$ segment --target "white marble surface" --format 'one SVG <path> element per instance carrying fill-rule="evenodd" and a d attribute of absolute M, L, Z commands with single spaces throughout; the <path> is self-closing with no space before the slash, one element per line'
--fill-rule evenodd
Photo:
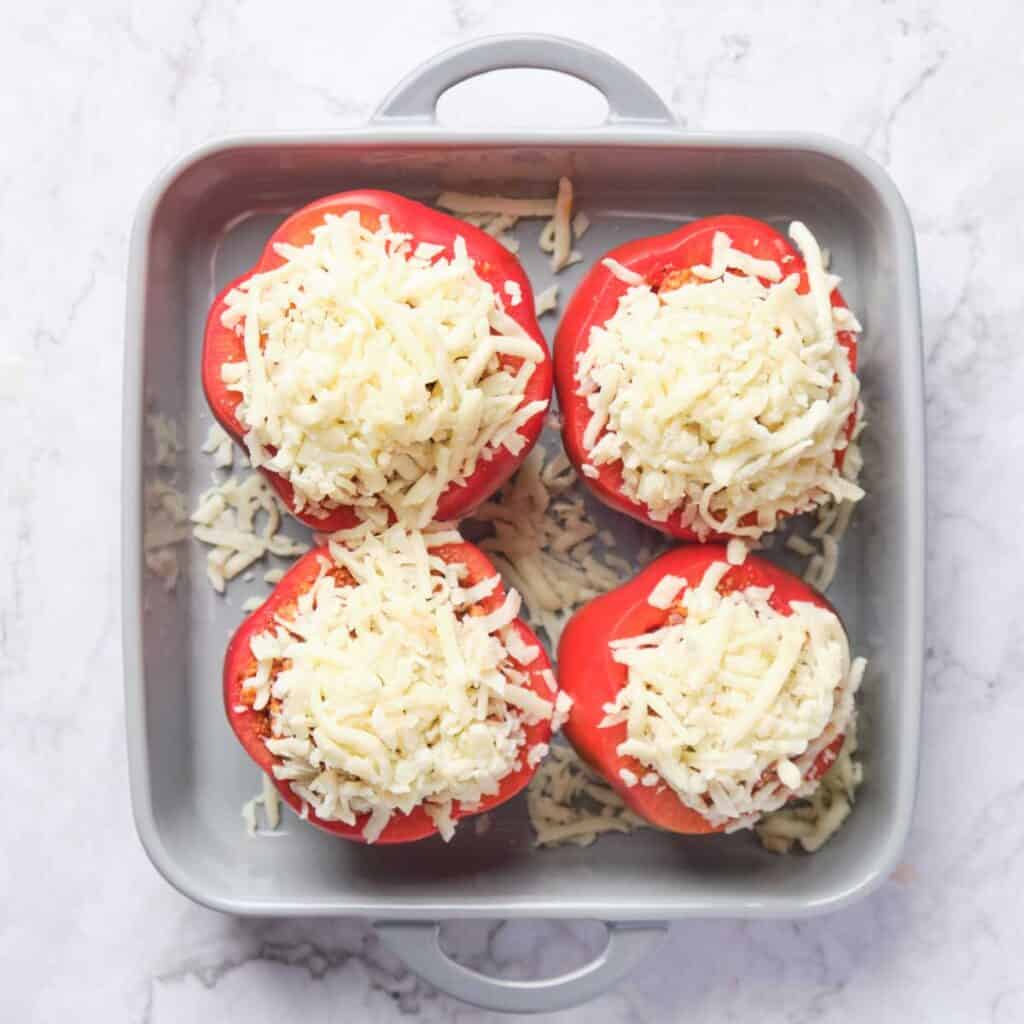
<path fill-rule="evenodd" d="M 919 232 L 927 352 L 930 491 L 927 685 L 920 800 L 904 866 L 879 892 L 846 912 L 801 923 L 684 923 L 654 960 L 613 993 L 557 1019 L 567 1021 L 954 1021 L 1024 1022 L 1024 774 L 1019 757 L 1024 692 L 1014 668 L 1024 652 L 1018 504 L 1024 496 L 1018 461 L 1024 454 L 1021 233 L 1024 169 L 1023 13 L 1014 3 L 836 3 L 817 13 L 802 3 L 695 5 L 656 0 L 619 4 L 549 0 L 287 4 L 184 2 L 169 4 L 20 4 L 5 10 L 0 83 L 0 266 L 0 420 L 5 497 L 0 534 L 0 707 L 6 728 L 0 772 L 7 798 L 0 854 L 0 1020 L 121 1022 L 393 1020 L 414 1012 L 429 1020 L 476 1021 L 488 1016 L 441 997 L 404 973 L 361 923 L 238 921 L 193 906 L 156 876 L 134 835 L 127 795 L 121 678 L 117 519 L 123 302 L 128 225 L 140 191 L 164 163 L 209 136 L 238 129 L 356 126 L 394 82 L 420 60 L 460 40 L 505 29 L 570 34 L 609 50 L 645 75 L 688 127 L 821 129 L 863 146 L 888 167 L 908 200 Z M 478 926 L 453 928 L 453 942 L 474 959 L 516 976 L 583 960 L 596 931 L 537 925 Z M 563 105 L 559 94 L 533 92 L 528 100 L 550 117 Z"/>

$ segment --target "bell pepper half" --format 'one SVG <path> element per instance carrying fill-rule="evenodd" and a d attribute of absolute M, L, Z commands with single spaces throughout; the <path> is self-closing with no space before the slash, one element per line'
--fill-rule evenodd
<path fill-rule="evenodd" d="M 587 349 L 592 328 L 605 324 L 616 312 L 620 299 L 630 287 L 598 260 L 576 289 L 567 306 L 557 332 L 554 349 L 555 381 L 563 422 L 563 441 L 567 454 L 585 484 L 606 504 L 679 539 L 699 540 L 693 530 L 681 524 L 682 510 L 675 512 L 665 521 L 653 521 L 646 507 L 623 493 L 621 468 L 618 462 L 596 466 L 597 477 L 586 476 L 579 471 L 588 458 L 582 441 L 591 413 L 585 398 L 577 394 L 576 368 L 579 355 Z M 734 248 L 758 258 L 777 261 L 784 276 L 794 273 L 800 274 L 799 293 L 806 293 L 809 288 L 804 260 L 786 238 L 765 222 L 737 215 L 723 215 L 697 220 L 667 234 L 631 241 L 606 255 L 642 277 L 655 290 L 670 289 L 687 282 L 689 267 L 711 264 L 713 238 L 717 232 L 727 233 Z M 836 337 L 847 353 L 852 371 L 856 369 L 857 351 L 855 334 L 841 330 Z M 831 295 L 832 307 L 845 307 L 845 302 L 837 288 Z M 846 449 L 836 452 L 836 464 L 840 469 Z M 707 540 L 724 540 L 722 535 L 710 534 Z M 848 433 L 855 428 L 855 416 L 851 416 Z"/>
<path fill-rule="evenodd" d="M 506 304 L 506 312 L 541 346 L 544 356 L 527 383 L 521 406 L 537 400 L 549 401 L 552 389 L 552 366 L 543 334 L 537 322 L 531 285 L 519 261 L 498 240 L 478 228 L 407 198 L 383 191 L 363 190 L 330 195 L 306 206 L 287 218 L 270 237 L 256 266 L 226 286 L 213 301 L 206 321 L 202 359 L 202 382 L 207 401 L 217 421 L 241 445 L 246 431 L 237 415 L 241 394 L 226 387 L 220 371 L 225 363 L 245 361 L 243 339 L 221 323 L 228 293 L 253 275 L 275 269 L 286 261 L 274 248 L 281 243 L 299 247 L 310 243 L 314 230 L 328 214 L 340 215 L 357 209 L 364 226 L 376 230 L 382 216 L 388 215 L 393 231 L 410 234 L 415 243 L 429 243 L 445 247 L 438 257 L 452 257 L 455 238 L 462 237 L 479 276 L 504 298 L 506 281 L 518 285 L 522 300 L 517 305 Z M 436 517 L 439 521 L 460 520 L 499 488 L 523 461 L 542 430 L 545 413 L 540 411 L 518 430 L 527 442 L 518 455 L 500 447 L 489 460 L 480 459 L 472 475 L 461 485 L 452 484 L 440 497 Z M 298 512 L 290 483 L 278 473 L 262 470 L 289 510 L 300 520 L 319 531 L 330 532 L 351 527 L 358 521 L 349 507 L 339 507 L 318 518 L 308 507 Z M 518 357 L 502 356 L 502 361 L 513 373 L 522 363 Z"/>
<path fill-rule="evenodd" d="M 664 627 L 673 609 L 657 609 L 646 601 L 655 586 L 666 575 L 681 576 L 697 586 L 711 564 L 726 560 L 726 548 L 718 544 L 682 546 L 655 560 L 630 581 L 585 605 L 566 625 L 558 649 L 559 685 L 574 700 L 564 732 L 580 756 L 617 791 L 625 803 L 637 814 L 658 827 L 683 834 L 701 834 L 722 831 L 681 801 L 668 784 L 626 786 L 619 773 L 626 768 L 640 778 L 651 769 L 632 757 L 620 755 L 616 748 L 626 740 L 626 723 L 601 727 L 605 705 L 613 701 L 627 680 L 627 667 L 613 660 L 608 643 Z M 754 586 L 775 588 L 769 604 L 783 615 L 791 614 L 790 602 L 808 602 L 832 610 L 827 601 L 798 578 L 767 561 L 750 555 L 726 574 L 717 588 L 724 594 Z M 820 778 L 837 758 L 844 738 L 841 734 L 821 753 L 805 777 L 809 781 Z"/>
<path fill-rule="evenodd" d="M 281 580 L 264 603 L 245 620 L 233 636 L 226 653 L 223 677 L 223 698 L 229 724 L 247 754 L 269 776 L 283 800 L 301 815 L 304 802 L 292 789 L 288 781 L 275 778 L 273 768 L 278 761 L 265 745 L 270 733 L 268 709 L 254 710 L 244 696 L 244 682 L 254 674 L 255 662 L 250 645 L 253 637 L 273 627 L 277 616 L 286 614 L 318 578 L 325 560 L 333 565 L 327 546 L 314 549 L 299 559 Z M 456 803 L 451 811 L 454 819 L 491 810 L 515 796 L 528 784 L 537 768 L 528 766 L 525 753 L 538 743 L 547 743 L 551 735 L 550 720 L 523 726 L 525 736 L 520 767 L 501 780 L 499 791 L 468 811 Z M 406 843 L 428 837 L 439 831 L 421 805 L 407 816 L 396 811 L 376 842 L 380 844 Z M 478 547 L 465 542 L 434 548 L 431 552 L 452 563 L 461 563 L 467 567 L 466 587 L 498 573 Z M 513 660 L 514 667 L 529 675 L 529 688 L 548 701 L 555 697 L 542 674 L 552 667 L 541 643 L 525 623 L 517 618 L 512 624 L 526 646 L 537 647 L 541 653 L 528 666 Z M 308 811 L 308 822 L 324 830 L 352 841 L 365 842 L 362 832 L 369 815 L 360 816 L 354 825 L 318 817 L 311 806 Z M 474 607 L 486 615 L 502 605 L 506 593 L 500 582 L 493 592 Z M 343 569 L 335 568 L 340 583 L 346 580 Z"/>

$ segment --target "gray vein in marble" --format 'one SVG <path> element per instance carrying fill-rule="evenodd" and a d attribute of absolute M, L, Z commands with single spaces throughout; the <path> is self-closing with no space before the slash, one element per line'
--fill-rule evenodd
<path fill-rule="evenodd" d="M 935 59 L 920 71 L 909 85 L 889 107 L 887 112 L 864 141 L 864 148 L 875 151 L 881 162 L 888 163 L 891 157 L 892 134 L 899 118 L 905 113 L 929 82 L 940 72 L 949 56 L 949 51 L 941 50 Z"/>

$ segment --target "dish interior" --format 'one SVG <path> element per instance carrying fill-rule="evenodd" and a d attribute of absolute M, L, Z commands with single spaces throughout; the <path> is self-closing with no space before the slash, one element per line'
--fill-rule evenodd
<path fill-rule="evenodd" d="M 814 148 L 668 143 L 635 146 L 387 143 L 358 139 L 317 144 L 283 143 L 222 148 L 197 158 L 162 188 L 147 224 L 147 267 L 130 286 L 141 290 L 140 352 L 141 400 L 146 410 L 176 419 L 184 444 L 176 480 L 191 507 L 210 482 L 212 462 L 198 451 L 212 421 L 198 381 L 203 322 L 214 292 L 254 263 L 266 238 L 287 213 L 321 195 L 358 187 L 388 188 L 429 202 L 443 189 L 549 195 L 559 174 L 569 174 L 593 226 L 578 245 L 586 259 L 557 276 L 563 304 L 589 264 L 616 245 L 713 213 L 738 212 L 766 220 L 784 231 L 790 219 L 803 219 L 829 251 L 846 299 L 864 325 L 859 361 L 869 425 L 864 437 L 866 497 L 843 544 L 840 570 L 829 594 L 849 630 L 853 650 L 870 658 L 861 698 L 861 741 L 865 778 L 854 813 L 835 839 L 814 856 L 777 857 L 762 850 L 750 834 L 691 839 L 652 832 L 602 838 L 592 847 L 534 851 L 523 796 L 498 811 L 484 836 L 467 820 L 448 846 L 436 838 L 404 848 L 369 848 L 321 834 L 285 811 L 279 831 L 249 838 L 240 815 L 241 804 L 259 790 L 259 774 L 230 733 L 221 705 L 221 657 L 248 595 L 267 592 L 259 566 L 252 584 L 236 579 L 225 598 L 214 593 L 204 575 L 205 550 L 191 541 L 180 546 L 183 574 L 172 593 L 143 568 L 138 575 L 142 674 L 127 683 L 138 690 L 146 744 L 133 766 L 137 819 L 146 848 L 173 883 L 199 901 L 244 914 L 368 914 L 380 917 L 485 916 L 592 916 L 606 918 L 800 914 L 836 905 L 877 881 L 892 866 L 908 822 L 916 761 L 918 698 L 917 601 L 909 543 L 921 528 L 908 475 L 923 453 L 912 450 L 919 355 L 906 310 L 916 310 L 916 285 L 894 256 L 905 242 L 902 223 L 868 178 L 839 158 Z M 536 241 L 541 223 L 520 222 L 521 257 L 538 291 L 554 280 Z M 593 518 L 616 533 L 620 552 L 631 558 L 649 532 L 591 500 Z M 143 430 L 128 411 L 128 445 L 142 445 Z M 299 538 L 309 534 L 291 521 L 283 529 Z M 558 316 L 541 319 L 550 340 Z"/>

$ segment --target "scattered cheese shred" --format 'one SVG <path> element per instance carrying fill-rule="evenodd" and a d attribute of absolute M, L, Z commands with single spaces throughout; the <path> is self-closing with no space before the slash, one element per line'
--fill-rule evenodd
<path fill-rule="evenodd" d="M 862 766 L 857 757 L 857 731 L 855 719 L 847 730 L 843 746 L 835 762 L 821 780 L 820 785 L 808 796 L 767 815 L 755 826 L 756 833 L 763 846 L 772 852 L 781 854 L 790 853 L 798 846 L 808 853 L 816 852 L 837 832 L 852 811 L 856 792 L 863 778 Z"/>
<path fill-rule="evenodd" d="M 229 469 L 233 466 L 234 452 L 234 443 L 231 437 L 218 423 L 213 423 L 210 428 L 201 450 L 203 453 L 211 455 L 216 468 Z"/>
<path fill-rule="evenodd" d="M 577 364 L 578 393 L 592 412 L 582 441 L 592 464 L 620 464 L 624 494 L 646 506 L 652 519 L 663 521 L 678 511 L 700 537 L 714 531 L 755 538 L 775 528 L 780 516 L 806 511 L 826 501 L 859 501 L 863 490 L 835 468 L 835 452 L 847 448 L 847 425 L 857 406 L 859 383 L 836 336 L 830 296 L 838 281 L 820 266 L 820 254 L 807 229 L 795 223 L 792 232 L 803 250 L 808 270 L 810 294 L 799 295 L 797 274 L 784 277 L 777 266 L 736 251 L 725 234 L 715 235 L 712 266 L 692 268 L 703 281 L 656 292 L 633 272 L 607 259 L 603 263 L 629 286 L 611 319 L 593 329 Z"/>
<path fill-rule="evenodd" d="M 440 194 L 434 203 L 439 207 L 458 214 L 501 216 L 508 215 L 518 218 L 553 217 L 556 211 L 556 201 L 552 199 L 515 198 L 495 195 L 490 196 L 448 191 Z"/>
<path fill-rule="evenodd" d="M 838 568 L 840 545 L 850 525 L 856 502 L 850 499 L 838 501 L 829 500 L 816 507 L 813 517 L 796 520 L 784 541 L 784 547 L 805 560 L 803 571 L 803 579 L 822 593 L 831 586 Z M 863 457 L 858 440 L 866 424 L 862 402 L 857 404 L 857 425 L 844 456 L 842 471 L 843 477 L 858 485 L 863 462 Z"/>
<path fill-rule="evenodd" d="M 586 766 L 568 745 L 554 744 L 527 789 L 527 804 L 531 825 L 536 835 L 536 845 L 543 847 L 566 845 L 589 846 L 602 834 L 611 832 L 626 833 L 650 825 L 628 809 L 612 788 Z"/>
<path fill-rule="evenodd" d="M 604 726 L 627 724 L 626 739 L 616 749 L 658 773 L 684 803 L 713 823 L 731 830 L 750 826 L 763 814 L 778 808 L 793 797 L 810 795 L 818 782 L 803 780 L 821 752 L 848 727 L 854 714 L 853 699 L 863 671 L 862 658 L 851 664 L 846 633 L 834 612 L 810 603 L 792 602 L 789 616 L 770 606 L 771 588 L 750 587 L 722 595 L 717 587 L 731 567 L 726 561 L 710 565 L 699 584 L 684 591 L 681 604 L 684 618 L 652 632 L 611 641 L 612 659 L 627 667 L 627 682 L 605 709 Z"/>
<path fill-rule="evenodd" d="M 502 779 L 535 753 L 524 750 L 524 726 L 553 718 L 563 702 L 542 699 L 529 688 L 529 679 L 502 641 L 502 632 L 515 618 L 518 602 L 512 591 L 498 611 L 474 616 L 462 582 L 466 567 L 446 562 L 432 552 L 438 541 L 396 525 L 380 533 L 367 526 L 334 535 L 329 545 L 337 571 L 327 568 L 290 612 L 279 614 L 275 627 L 250 641 L 255 670 L 243 686 L 243 697 L 255 710 L 268 709 L 270 732 L 266 747 L 279 759 L 273 771 L 323 819 L 354 824 L 361 815 L 369 816 L 361 831 L 369 843 L 375 841 L 393 816 L 423 806 L 447 840 L 454 831 L 453 805 L 469 809 L 496 792 Z M 451 530 L 444 530 L 440 542 L 447 543 Z"/>
<path fill-rule="evenodd" d="M 551 260 L 552 269 L 556 273 L 568 265 L 572 254 L 572 214 L 573 188 L 570 180 L 563 176 L 559 181 L 553 221 L 553 246 Z"/>
<path fill-rule="evenodd" d="M 261 789 L 259 793 L 244 804 L 242 808 L 242 816 L 249 836 L 254 836 L 258 833 L 257 822 L 257 808 L 262 808 L 266 828 L 270 831 L 276 830 L 280 823 L 280 797 L 270 777 L 261 772 Z"/>
<path fill-rule="evenodd" d="M 533 450 L 513 477 L 494 498 L 478 508 L 472 518 L 488 532 L 478 543 L 490 556 L 505 579 L 522 594 L 532 625 L 544 631 L 553 647 L 568 616 L 582 604 L 618 585 L 629 573 L 629 566 L 612 568 L 607 554 L 598 559 L 593 543 L 597 529 L 586 510 L 582 494 L 574 487 L 576 476 L 563 452 L 554 456 L 545 464 L 540 446 Z"/>
<path fill-rule="evenodd" d="M 279 532 L 282 508 L 280 501 L 264 477 L 258 473 L 252 473 L 241 479 L 232 477 L 222 481 L 214 480 L 213 486 L 200 496 L 191 517 L 194 538 L 211 548 L 207 555 L 207 577 L 217 593 L 223 593 L 228 582 L 243 573 L 269 553 L 282 558 L 293 558 L 306 552 L 310 545 L 293 540 Z"/>
<path fill-rule="evenodd" d="M 477 273 L 463 239 L 456 238 L 451 256 L 439 255 L 435 246 L 414 246 L 410 236 L 393 232 L 386 216 L 375 231 L 363 225 L 356 210 L 340 216 L 327 215 L 306 246 L 278 245 L 282 266 L 251 277 L 227 295 L 223 323 L 244 338 L 245 360 L 223 366 L 224 383 L 243 397 L 236 413 L 246 428 L 245 443 L 254 467 L 265 467 L 283 476 L 292 486 L 298 508 L 324 515 L 342 505 L 367 513 L 386 505 L 405 524 L 422 527 L 431 520 L 442 492 L 470 477 L 480 460 L 488 460 L 503 446 L 516 453 L 526 444 L 519 430 L 548 409 L 545 401 L 526 402 L 524 395 L 529 376 L 544 356 L 540 345 L 506 312 L 500 295 Z"/>
<path fill-rule="evenodd" d="M 556 310 L 558 305 L 558 298 L 559 288 L 558 284 L 552 284 L 536 295 L 536 312 L 539 317 Z"/>
<path fill-rule="evenodd" d="M 574 189 L 570 178 L 563 176 L 559 179 L 556 197 L 552 199 L 519 198 L 496 195 L 479 195 L 450 191 L 441 193 L 435 201 L 437 206 L 453 213 L 499 238 L 514 251 L 518 251 L 518 241 L 507 236 L 506 232 L 515 226 L 519 219 L 538 218 L 550 218 L 541 231 L 539 239 L 540 249 L 551 256 L 551 267 L 555 273 L 582 260 L 584 255 L 572 248 L 572 240 L 581 238 L 590 225 L 590 219 L 581 211 L 573 214 Z M 546 311 L 538 308 L 538 315 Z"/>

